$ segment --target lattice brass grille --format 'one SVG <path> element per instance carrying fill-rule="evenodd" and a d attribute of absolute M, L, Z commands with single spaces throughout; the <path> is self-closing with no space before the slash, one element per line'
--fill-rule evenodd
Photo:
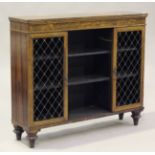
<path fill-rule="evenodd" d="M 118 32 L 118 41 L 117 64 L 117 89 L 117 106 L 127 105 L 129 104 L 138 103 L 140 100 L 140 76 L 141 50 L 141 31 L 129 31 L 127 32 Z"/>
<path fill-rule="evenodd" d="M 33 39 L 33 56 L 34 54 L 33 61 L 33 65 L 34 91 L 34 119 L 35 121 L 42 120 L 46 120 L 48 119 L 62 117 L 63 115 L 63 60 L 64 42 L 63 37 L 54 37 L 50 38 L 39 38 Z"/>

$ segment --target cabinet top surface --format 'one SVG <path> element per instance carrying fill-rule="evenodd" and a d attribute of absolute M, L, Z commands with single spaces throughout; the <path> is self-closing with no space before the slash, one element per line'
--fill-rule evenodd
<path fill-rule="evenodd" d="M 104 12 L 106 13 L 102 13 L 84 14 L 80 13 L 76 14 L 68 14 L 60 15 L 62 14 L 56 15 L 55 14 L 48 16 L 34 16 L 16 17 L 9 17 L 10 21 L 16 22 L 33 23 L 31 24 L 36 23 L 34 24 L 45 22 L 53 22 L 57 23 L 66 22 L 73 22 L 85 20 L 93 21 L 96 20 L 117 19 L 134 18 L 145 18 L 147 15 L 147 13 L 143 13 L 127 12 L 120 12 L 112 13 Z"/>

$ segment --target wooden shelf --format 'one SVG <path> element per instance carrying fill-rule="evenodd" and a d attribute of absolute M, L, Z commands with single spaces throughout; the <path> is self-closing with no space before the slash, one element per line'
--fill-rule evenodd
<path fill-rule="evenodd" d="M 74 53 L 69 53 L 69 58 L 74 57 L 85 56 L 98 55 L 104 54 L 108 54 L 111 52 L 108 50 L 97 49 L 99 50 L 96 49 L 92 50 L 85 49 L 87 50 L 82 49 L 84 50 L 80 50 Z"/>
<path fill-rule="evenodd" d="M 90 76 L 77 77 L 71 78 L 68 83 L 68 85 L 74 85 L 85 84 L 90 83 L 101 82 L 110 80 L 110 78 L 109 77 L 105 77 L 97 75 L 90 75 L 92 76 L 88 75 Z"/>
<path fill-rule="evenodd" d="M 87 120 L 92 118 L 96 118 L 106 116 L 110 114 L 110 112 L 101 107 L 93 106 L 90 105 L 90 106 L 79 108 L 76 109 L 69 112 L 69 121 L 72 122 L 72 121 L 75 122 L 73 121 Z"/>

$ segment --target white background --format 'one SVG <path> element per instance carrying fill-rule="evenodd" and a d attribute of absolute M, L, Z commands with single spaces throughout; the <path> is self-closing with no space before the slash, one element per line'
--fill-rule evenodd
<path fill-rule="evenodd" d="M 155 79 L 155 9 L 155 3 L 0 3 L 0 127 L 0 151 L 49 151 L 155 151 Z M 10 65 L 10 33 L 8 16 L 28 16 L 59 15 L 79 13 L 82 14 L 88 14 L 99 13 L 104 14 L 104 12 L 116 12 L 127 11 L 145 12 L 149 14 L 147 19 L 146 40 L 145 67 L 145 84 L 144 99 L 145 109 L 142 115 L 139 126 L 135 127 L 133 126 L 131 116 L 130 118 L 130 113 L 125 115 L 124 121 L 119 121 L 117 116 L 113 116 L 100 119 L 66 125 L 45 129 L 38 133 L 39 137 L 37 140 L 35 149 L 29 149 L 26 137 L 26 134 L 23 134 L 23 138 L 21 142 L 17 142 L 12 131 L 13 129 L 11 122 L 11 108 Z"/>

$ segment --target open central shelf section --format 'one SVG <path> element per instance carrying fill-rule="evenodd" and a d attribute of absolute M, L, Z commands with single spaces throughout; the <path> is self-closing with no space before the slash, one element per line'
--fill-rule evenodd
<path fill-rule="evenodd" d="M 108 81 L 110 80 L 110 76 L 109 65 L 110 67 L 109 60 L 110 59 L 109 55 L 94 55 L 92 56 L 78 57 L 70 59 L 69 60 L 69 79 L 68 84 L 69 86 L 74 85 L 78 85 L 91 83 Z"/>
<path fill-rule="evenodd" d="M 96 30 L 85 30 L 73 31 L 69 32 L 69 55 L 68 53 L 69 59 L 69 79 L 68 84 L 69 86 L 74 85 L 85 84 L 97 82 L 101 82 L 110 80 L 110 73 L 109 69 L 110 65 L 110 59 L 112 40 L 112 29 L 98 29 Z"/>
<path fill-rule="evenodd" d="M 111 73 L 111 55 L 112 45 L 113 29 L 96 29 L 92 30 L 86 30 L 70 31 L 68 34 L 68 47 L 69 51 L 68 55 L 69 59 L 68 72 L 69 80 L 68 78 L 69 100 L 69 119 L 71 120 L 92 118 L 94 116 L 102 116 L 106 113 L 110 111 L 110 107 L 111 103 L 110 98 L 111 79 L 110 81 Z"/>

